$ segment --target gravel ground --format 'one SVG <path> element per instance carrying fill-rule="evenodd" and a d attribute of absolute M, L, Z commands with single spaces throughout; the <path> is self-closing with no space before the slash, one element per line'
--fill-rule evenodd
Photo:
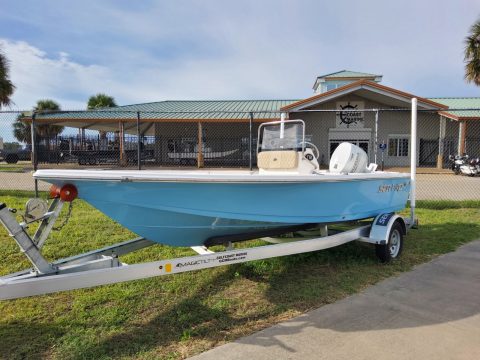
<path fill-rule="evenodd" d="M 469 177 L 457 175 L 450 173 L 428 174 L 417 174 L 417 200 L 480 200 L 480 177 Z M 18 173 L 0 172 L 0 190 L 34 190 L 34 182 L 30 172 L 24 173 Z M 39 190 L 49 190 L 49 185 L 39 181 Z"/>

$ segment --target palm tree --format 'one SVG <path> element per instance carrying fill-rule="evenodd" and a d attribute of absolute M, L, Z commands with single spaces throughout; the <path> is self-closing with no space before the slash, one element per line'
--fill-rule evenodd
<path fill-rule="evenodd" d="M 15 90 L 15 87 L 9 78 L 9 63 L 7 59 L 0 50 L 0 110 L 4 106 L 8 106 L 12 103 L 10 98 Z"/>
<path fill-rule="evenodd" d="M 22 113 L 22 114 L 18 116 L 16 120 L 13 124 L 13 134 L 16 139 L 20 142 L 28 144 L 31 144 L 31 127 L 29 123 L 25 121 L 26 116 L 27 115 Z"/>
<path fill-rule="evenodd" d="M 93 109 L 105 107 L 116 107 L 117 105 L 113 97 L 107 95 L 103 93 L 98 93 L 98 94 L 91 96 L 88 101 L 87 105 L 87 109 Z"/>
<path fill-rule="evenodd" d="M 19 141 L 24 143 L 31 144 L 31 124 L 26 120 L 31 118 L 32 114 L 30 113 L 23 113 L 17 117 L 16 121 L 13 124 L 13 136 Z M 59 134 L 63 131 L 64 127 L 62 126 L 46 124 L 40 125 L 36 124 L 36 133 L 39 137 L 49 139 L 54 136 Z M 33 109 L 36 113 L 40 114 L 51 111 L 60 111 L 60 105 L 54 101 L 49 99 L 45 100 L 39 100 Z M 48 139 L 46 144 L 49 144 Z"/>
<path fill-rule="evenodd" d="M 107 95 L 103 93 L 97 93 L 97 94 L 90 97 L 87 104 L 87 109 L 91 110 L 92 109 L 102 108 L 109 107 L 116 107 L 117 105 L 113 97 Z M 105 131 L 99 131 L 99 138 L 106 141 L 107 137 L 107 132 Z"/>
<path fill-rule="evenodd" d="M 469 34 L 465 40 L 465 48 L 464 59 L 466 63 L 465 68 L 465 78 L 467 82 L 473 82 L 475 85 L 480 86 L 480 18 L 471 26 Z"/>
<path fill-rule="evenodd" d="M 38 136 L 49 138 L 56 135 L 60 134 L 64 130 L 63 126 L 44 124 L 46 125 L 37 125 L 36 129 Z M 39 114 L 52 111 L 60 111 L 61 109 L 59 104 L 54 101 L 50 99 L 45 99 L 43 100 L 39 100 L 34 108 L 34 111 Z"/>

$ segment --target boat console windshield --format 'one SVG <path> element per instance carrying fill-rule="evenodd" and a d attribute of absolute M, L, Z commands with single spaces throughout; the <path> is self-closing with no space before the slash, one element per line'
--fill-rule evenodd
<path fill-rule="evenodd" d="M 259 126 L 257 154 L 258 165 L 260 173 L 271 172 L 279 173 L 306 174 L 313 173 L 319 170 L 318 158 L 319 154 L 318 148 L 314 144 L 305 141 L 305 125 L 303 120 L 284 120 L 264 123 Z"/>

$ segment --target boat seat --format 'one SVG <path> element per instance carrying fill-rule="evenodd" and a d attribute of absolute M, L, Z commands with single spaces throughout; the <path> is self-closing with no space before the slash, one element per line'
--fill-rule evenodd
<path fill-rule="evenodd" d="M 292 150 L 282 150 L 278 151 L 265 151 L 258 153 L 257 164 L 260 169 L 271 170 L 276 169 L 274 170 L 284 169 L 282 170 L 292 169 L 296 169 L 298 166 L 298 156 L 296 151 Z"/>

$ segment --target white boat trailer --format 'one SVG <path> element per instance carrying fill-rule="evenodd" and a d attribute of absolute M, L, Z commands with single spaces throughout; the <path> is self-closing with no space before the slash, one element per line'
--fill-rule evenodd
<path fill-rule="evenodd" d="M 398 256 L 401 250 L 403 236 L 409 226 L 409 221 L 393 213 L 378 215 L 371 224 L 358 227 L 329 236 L 326 224 L 321 226 L 314 232 L 301 232 L 302 236 L 294 238 L 263 238 L 273 244 L 248 248 L 235 249 L 229 243 L 225 251 L 215 252 L 201 246 L 192 248 L 199 255 L 130 265 L 120 261 L 119 256 L 156 244 L 143 238 L 139 238 L 119 243 L 89 252 L 49 263 L 42 254 L 41 250 L 65 202 L 56 197 L 52 202 L 48 210 L 41 219 L 37 230 L 33 237 L 28 235 L 25 222 L 18 223 L 14 215 L 15 211 L 0 203 L 0 221 L 15 240 L 32 264 L 34 268 L 0 277 L 0 300 L 11 299 L 108 284 L 215 267 L 219 266 L 321 250 L 341 245 L 356 240 L 377 245 L 377 253 L 383 261 Z"/>
<path fill-rule="evenodd" d="M 299 238 L 263 238 L 271 244 L 249 248 L 234 249 L 231 243 L 227 245 L 226 250 L 216 253 L 204 247 L 191 247 L 199 255 L 131 265 L 120 262 L 119 256 L 156 244 L 144 238 L 138 238 L 49 263 L 42 254 L 41 250 L 59 215 L 64 203 L 61 199 L 55 198 L 46 212 L 37 219 L 40 223 L 33 237 L 28 235 L 26 222 L 18 223 L 14 215 L 15 210 L 7 208 L 6 204 L 0 203 L 0 221 L 32 264 L 34 268 L 0 277 L 0 300 L 12 299 L 108 284 L 172 274 L 250 261 L 316 251 L 338 246 L 355 240 L 375 244 L 377 256 L 385 262 L 400 255 L 403 242 L 403 237 L 408 229 L 416 225 L 415 214 L 415 191 L 416 141 L 412 141 L 411 160 L 411 171 L 410 218 L 406 219 L 393 213 L 380 214 L 368 225 L 359 226 L 353 229 L 330 235 L 326 224 L 320 224 L 315 234 L 311 232 L 300 232 L 303 236 Z M 412 99 L 412 139 L 416 139 L 416 122 L 417 118 L 416 99 Z"/>

